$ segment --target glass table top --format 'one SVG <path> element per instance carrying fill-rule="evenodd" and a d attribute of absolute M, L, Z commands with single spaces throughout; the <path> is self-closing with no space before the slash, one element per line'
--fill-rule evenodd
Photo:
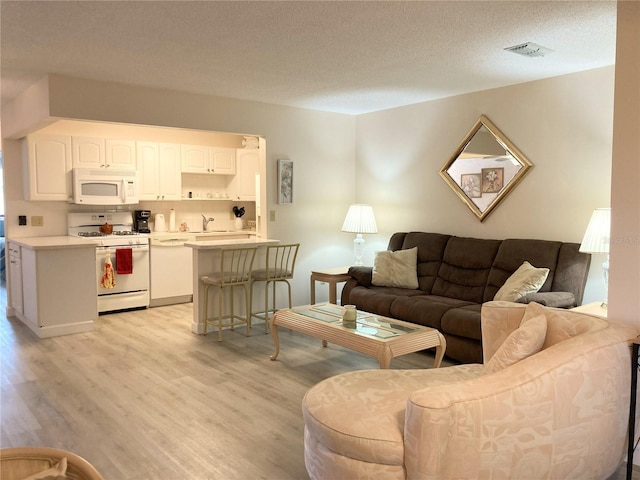
<path fill-rule="evenodd" d="M 353 331 L 358 334 L 380 338 L 387 338 L 394 337 L 418 331 L 420 330 L 420 326 L 407 326 L 406 324 L 391 320 L 389 318 L 362 311 L 357 311 L 356 329 L 350 328 L 342 327 L 342 320 L 343 308 L 339 306 L 331 304 L 320 304 L 316 305 L 294 308 L 290 311 L 304 316 L 328 323 L 334 324 L 338 327 Z"/>

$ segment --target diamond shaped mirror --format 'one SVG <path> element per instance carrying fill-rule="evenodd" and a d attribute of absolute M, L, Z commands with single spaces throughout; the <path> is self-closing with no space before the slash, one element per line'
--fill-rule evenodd
<path fill-rule="evenodd" d="M 482 223 L 533 166 L 524 155 L 486 116 L 482 115 L 447 162 L 443 165 L 439 172 L 442 177 L 459 197 L 478 218 Z"/>

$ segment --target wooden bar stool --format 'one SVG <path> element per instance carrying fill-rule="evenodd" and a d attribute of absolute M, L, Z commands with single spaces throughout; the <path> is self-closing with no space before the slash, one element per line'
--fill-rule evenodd
<path fill-rule="evenodd" d="M 221 249 L 220 262 L 218 271 L 202 277 L 201 281 L 205 284 L 204 295 L 204 332 L 206 336 L 209 323 L 218 327 L 218 341 L 222 341 L 222 327 L 233 327 L 237 325 L 246 325 L 247 337 L 250 333 L 251 323 L 251 291 L 247 289 L 251 284 L 251 274 L 256 251 L 256 247 L 247 248 Z M 236 287 L 242 287 L 245 297 L 245 316 L 234 314 L 234 292 Z M 208 308 L 210 287 L 217 287 L 217 303 L 218 309 L 217 316 L 209 319 Z M 224 315 L 224 291 L 225 287 L 229 287 L 229 315 Z"/>
<path fill-rule="evenodd" d="M 276 309 L 276 286 L 278 282 L 283 282 L 287 285 L 288 291 L 288 306 L 292 309 L 291 284 L 287 281 L 293 278 L 296 259 L 300 243 L 292 244 L 279 245 L 267 247 L 266 258 L 266 268 L 257 269 L 252 272 L 251 293 L 253 299 L 253 287 L 256 282 L 264 282 L 265 286 L 264 309 L 250 314 L 257 318 L 263 318 L 265 322 L 265 333 L 269 333 L 269 311 L 275 313 Z M 272 288 L 272 305 L 269 309 L 269 287 L 270 283 Z"/>

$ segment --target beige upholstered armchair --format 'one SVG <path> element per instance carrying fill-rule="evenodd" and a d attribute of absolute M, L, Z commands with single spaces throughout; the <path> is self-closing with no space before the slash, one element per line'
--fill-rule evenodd
<path fill-rule="evenodd" d="M 372 370 L 351 372 L 327 379 L 308 390 L 303 402 L 305 429 L 305 463 L 312 480 L 375 478 L 384 479 L 483 479 L 487 478 L 542 479 L 603 479 L 611 475 L 622 462 L 625 454 L 630 383 L 630 341 L 638 335 L 633 328 L 572 311 L 504 302 L 489 302 L 483 306 L 482 315 L 484 365 L 472 364 L 425 370 Z"/>

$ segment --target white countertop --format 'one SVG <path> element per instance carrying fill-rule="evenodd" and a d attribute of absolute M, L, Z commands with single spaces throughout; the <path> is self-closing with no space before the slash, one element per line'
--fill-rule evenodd
<path fill-rule="evenodd" d="M 44 237 L 28 237 L 8 238 L 6 242 L 17 243 L 23 247 L 36 250 L 51 249 L 80 248 L 87 248 L 96 249 L 96 243 L 79 237 L 63 236 L 46 236 Z"/>
<path fill-rule="evenodd" d="M 258 247 L 263 246 L 277 245 L 281 241 L 273 239 L 264 239 L 255 237 L 257 238 L 221 240 L 211 240 L 188 242 L 183 243 L 186 246 L 198 250 L 217 249 L 233 247 L 254 246 Z"/>
<path fill-rule="evenodd" d="M 239 230 L 237 231 L 206 231 L 202 232 L 198 231 L 190 231 L 182 232 L 178 231 L 168 232 L 153 232 L 149 234 L 151 238 L 184 237 L 199 237 L 214 236 L 219 237 L 238 235 L 256 235 L 256 230 Z"/>

